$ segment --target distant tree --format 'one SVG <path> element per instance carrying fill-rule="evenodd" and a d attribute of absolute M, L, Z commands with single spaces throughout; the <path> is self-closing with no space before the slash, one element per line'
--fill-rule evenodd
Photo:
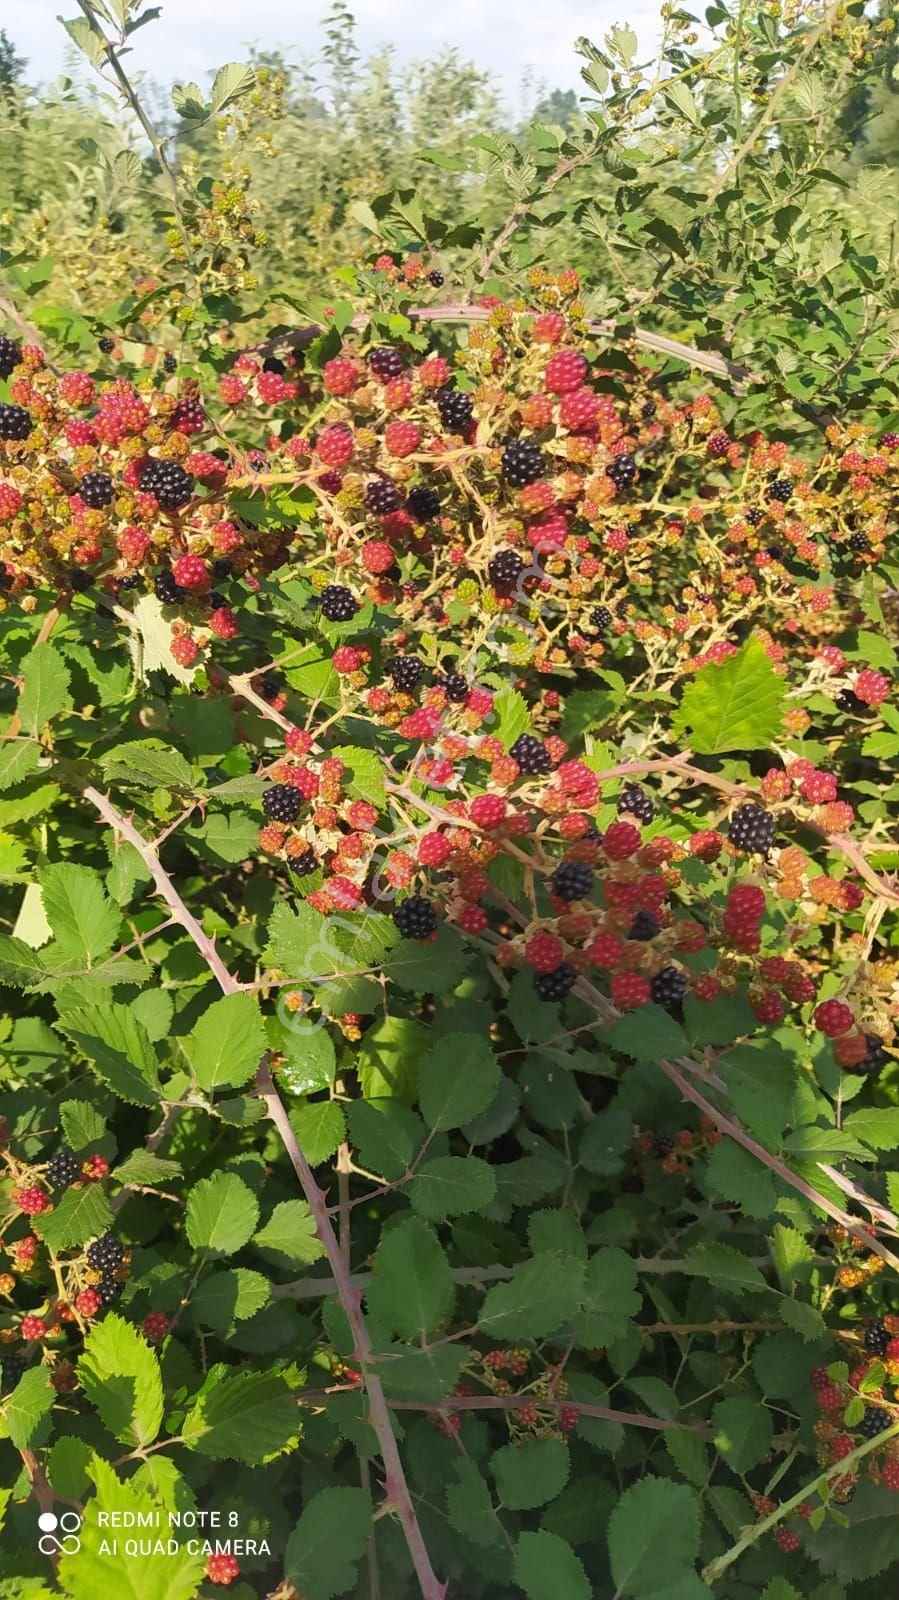
<path fill-rule="evenodd" d="M 567 129 L 574 125 L 580 115 L 578 96 L 573 90 L 561 90 L 557 88 L 538 102 L 533 114 L 533 120 L 554 123 Z"/>
<path fill-rule="evenodd" d="M 16 85 L 21 83 L 27 60 L 17 54 L 14 46 L 5 29 L 0 29 L 0 94 L 8 95 Z"/>

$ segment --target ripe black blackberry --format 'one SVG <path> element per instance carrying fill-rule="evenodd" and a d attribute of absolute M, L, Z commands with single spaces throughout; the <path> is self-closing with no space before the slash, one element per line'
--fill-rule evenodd
<path fill-rule="evenodd" d="M 45 1180 L 49 1187 L 56 1189 L 66 1188 L 82 1175 L 82 1164 L 74 1153 L 67 1149 L 62 1149 L 50 1160 L 45 1173 Z"/>
<path fill-rule="evenodd" d="M 212 576 L 215 581 L 222 581 L 230 577 L 233 572 L 233 564 L 227 557 L 219 557 L 214 560 L 212 564 Z"/>
<path fill-rule="evenodd" d="M 840 691 L 835 698 L 835 704 L 840 710 L 853 715 L 860 715 L 865 709 L 865 705 L 852 689 L 847 688 Z"/>
<path fill-rule="evenodd" d="M 185 434 L 198 433 L 204 431 L 206 423 L 206 415 L 201 402 L 195 398 L 184 398 L 179 401 L 172 416 L 171 424 L 174 429 Z"/>
<path fill-rule="evenodd" d="M 559 863 L 552 875 L 551 884 L 552 893 L 558 898 L 569 902 L 585 898 L 592 890 L 595 880 L 593 870 L 584 863 L 573 861 Z"/>
<path fill-rule="evenodd" d="M 386 477 L 369 482 L 365 490 L 365 504 L 368 510 L 379 516 L 385 516 L 398 509 L 402 503 L 402 497 L 395 483 Z"/>
<path fill-rule="evenodd" d="M 673 965 L 666 965 L 652 977 L 650 984 L 651 1000 L 667 1010 L 677 1006 L 683 1001 L 687 986 L 686 974 Z"/>
<path fill-rule="evenodd" d="M 753 507 L 746 511 L 745 516 L 745 520 L 750 526 L 755 527 L 759 526 L 764 519 L 765 514 L 764 509 L 757 507 Z"/>
<path fill-rule="evenodd" d="M 444 274 L 438 270 L 432 270 L 428 275 L 429 282 L 433 287 L 438 288 L 442 287 L 445 282 Z"/>
<path fill-rule="evenodd" d="M 117 587 L 119 591 L 127 591 L 137 589 L 141 583 L 141 577 L 139 573 L 131 573 L 123 576 L 117 580 Z"/>
<path fill-rule="evenodd" d="M 887 1328 L 880 1317 L 874 1317 L 867 1323 L 864 1334 L 864 1347 L 866 1351 L 877 1356 L 881 1356 L 885 1354 L 890 1338 Z"/>
<path fill-rule="evenodd" d="M 539 999 L 549 1002 L 557 1002 L 566 998 L 577 979 L 577 972 L 571 964 L 563 961 L 553 970 L 546 972 L 535 972 L 534 977 L 534 987 Z"/>
<path fill-rule="evenodd" d="M 393 347 L 381 346 L 369 353 L 368 362 L 371 371 L 383 382 L 387 382 L 400 376 L 404 370 L 405 363 L 400 352 Z"/>
<path fill-rule="evenodd" d="M 629 814 L 635 817 L 644 824 L 648 824 L 652 822 L 655 812 L 654 800 L 637 782 L 624 785 L 619 795 L 617 802 L 617 810 L 619 815 Z"/>
<path fill-rule="evenodd" d="M 641 416 L 646 420 L 651 420 L 655 417 L 657 410 L 657 405 L 654 399 L 648 399 L 643 405 L 641 412 Z"/>
<path fill-rule="evenodd" d="M 646 942 L 654 937 L 661 931 L 661 924 L 658 918 L 651 912 L 645 909 L 641 909 L 635 915 L 628 931 L 628 939 Z"/>
<path fill-rule="evenodd" d="M 89 1246 L 86 1252 L 88 1263 L 94 1270 L 106 1273 L 113 1273 L 123 1262 L 126 1252 L 120 1240 L 111 1233 L 107 1232 Z"/>
<path fill-rule="evenodd" d="M 320 605 L 322 613 L 327 620 L 334 622 L 348 622 L 356 615 L 358 605 L 351 591 L 343 585 L 327 584 L 320 595 Z"/>
<path fill-rule="evenodd" d="M 262 697 L 269 703 L 275 700 L 281 692 L 282 687 L 280 678 L 273 674 L 264 674 L 259 681 L 259 691 Z"/>
<path fill-rule="evenodd" d="M 433 904 L 421 895 L 414 894 L 409 896 L 400 904 L 395 907 L 392 914 L 396 926 L 403 937 L 420 941 L 427 939 L 438 927 L 438 918 Z"/>
<path fill-rule="evenodd" d="M 27 1369 L 27 1363 L 23 1357 L 17 1354 L 8 1353 L 4 1350 L 0 1357 L 0 1367 L 2 1367 L 2 1377 L 0 1377 L 0 1390 L 5 1393 L 12 1392 Z"/>
<path fill-rule="evenodd" d="M 535 441 L 524 439 L 511 439 L 504 449 L 502 456 L 502 467 L 503 475 L 510 486 L 516 488 L 528 486 L 542 477 L 545 469 L 544 456 Z"/>
<path fill-rule="evenodd" d="M 590 612 L 589 620 L 592 628 L 598 631 L 603 631 L 611 625 L 614 619 L 612 611 L 606 605 L 599 605 Z"/>
<path fill-rule="evenodd" d="M 426 485 L 418 485 L 410 490 L 406 502 L 406 509 L 416 522 L 425 523 L 432 521 L 440 514 L 441 502 L 439 494 L 433 489 Z"/>
<path fill-rule="evenodd" d="M 265 791 L 262 797 L 262 806 L 267 817 L 274 822 L 289 824 L 296 820 L 302 808 L 303 797 L 299 789 L 289 784 L 276 784 Z"/>
<path fill-rule="evenodd" d="M 101 510 L 110 504 L 114 496 L 113 480 L 106 472 L 92 471 L 84 474 L 79 485 L 78 492 L 85 505 L 92 510 Z"/>
<path fill-rule="evenodd" d="M 524 568 L 523 558 L 513 549 L 505 548 L 497 551 L 490 559 L 488 565 L 488 573 L 493 586 L 502 589 L 511 588 L 517 581 Z"/>
<path fill-rule="evenodd" d="M 12 404 L 0 403 L 0 440 L 8 442 L 19 442 L 25 440 L 29 435 L 33 427 L 32 418 L 24 408 Z"/>
<path fill-rule="evenodd" d="M 98 339 L 98 348 L 102 354 L 111 354 L 115 348 L 115 339 L 105 336 Z"/>
<path fill-rule="evenodd" d="M 867 553 L 872 549 L 868 536 L 863 531 L 859 531 L 852 534 L 848 542 L 848 546 L 851 551 L 858 554 Z"/>
<path fill-rule="evenodd" d="M 675 1139 L 667 1133 L 656 1131 L 652 1136 L 651 1154 L 662 1160 L 675 1149 Z"/>
<path fill-rule="evenodd" d="M 283 375 L 286 370 L 286 364 L 280 359 L 273 355 L 269 355 L 264 359 L 262 369 L 263 371 Z"/>
<path fill-rule="evenodd" d="M 870 1032 L 865 1037 L 868 1048 L 866 1056 L 861 1061 L 848 1070 L 860 1075 L 871 1075 L 877 1073 L 886 1065 L 888 1058 L 881 1037 Z"/>
<path fill-rule="evenodd" d="M 731 818 L 728 829 L 728 838 L 736 848 L 752 853 L 767 854 L 773 843 L 776 831 L 776 820 L 773 815 L 760 806 L 750 803 L 738 807 Z"/>
<path fill-rule="evenodd" d="M 154 591 L 157 599 L 164 604 L 176 604 L 185 597 L 186 592 L 175 580 L 171 571 L 168 569 L 154 576 Z"/>
<path fill-rule="evenodd" d="M 8 378 L 21 359 L 21 349 L 17 342 L 4 335 L 0 335 L 0 378 Z"/>
<path fill-rule="evenodd" d="M 462 703 L 467 697 L 469 691 L 467 681 L 461 673 L 451 671 L 438 681 L 450 702 L 456 704 Z"/>
<path fill-rule="evenodd" d="M 891 1426 L 894 1420 L 891 1412 L 880 1406 L 873 1406 L 866 1409 L 864 1416 L 858 1425 L 858 1432 L 864 1439 L 869 1440 L 874 1438 Z"/>
<path fill-rule="evenodd" d="M 786 505 L 792 497 L 795 487 L 790 479 L 774 477 L 769 483 L 766 490 L 766 498 Z"/>
<path fill-rule="evenodd" d="M 309 876 L 318 869 L 319 863 L 312 849 L 300 856 L 290 860 L 290 870 L 296 875 L 302 877 Z"/>
<path fill-rule="evenodd" d="M 524 733 L 517 738 L 510 748 L 509 754 L 517 763 L 523 774 L 530 776 L 544 775 L 551 770 L 551 758 L 542 741 L 532 735 Z"/>
<path fill-rule="evenodd" d="M 436 402 L 443 427 L 449 432 L 463 434 L 467 431 L 473 419 L 473 401 L 470 394 L 451 387 L 445 387 L 437 392 Z"/>
<path fill-rule="evenodd" d="M 104 1273 L 99 1283 L 96 1287 L 104 1306 L 112 1305 L 121 1294 L 123 1286 L 111 1273 Z"/>
<path fill-rule="evenodd" d="M 634 481 L 636 474 L 636 464 L 632 455 L 626 454 L 614 456 L 605 468 L 605 474 L 613 483 L 619 491 L 629 488 Z"/>
<path fill-rule="evenodd" d="M 140 490 L 154 496 L 160 508 L 165 511 L 175 511 L 188 503 L 193 496 L 193 479 L 177 462 L 152 459 L 140 475 Z"/>
<path fill-rule="evenodd" d="M 227 605 L 227 598 L 223 593 L 217 590 L 210 590 L 205 598 L 208 606 L 211 611 L 216 610 L 223 606 Z"/>
<path fill-rule="evenodd" d="M 176 356 L 170 353 L 165 353 L 163 360 L 163 368 L 166 373 L 170 375 L 175 373 L 178 364 Z"/>
<path fill-rule="evenodd" d="M 83 593 L 90 589 L 94 581 L 92 576 L 82 568 L 71 568 L 67 575 L 68 583 L 73 593 Z"/>
<path fill-rule="evenodd" d="M 406 694 L 413 694 L 425 671 L 424 663 L 417 656 L 402 656 L 394 659 L 389 666 L 389 672 L 395 688 L 400 692 Z"/>

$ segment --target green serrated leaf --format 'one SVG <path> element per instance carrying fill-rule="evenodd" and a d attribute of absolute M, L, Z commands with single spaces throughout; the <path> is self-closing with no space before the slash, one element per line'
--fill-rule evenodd
<path fill-rule="evenodd" d="M 259 1208 L 254 1194 L 235 1173 L 219 1172 L 213 1176 L 200 1181 L 189 1191 L 185 1222 L 187 1237 L 194 1248 L 216 1255 L 229 1255 L 240 1249 L 253 1236 L 258 1220 Z"/>
<path fill-rule="evenodd" d="M 110 1313 L 90 1328 L 85 1338 L 83 1353 L 78 1363 L 78 1375 L 87 1398 L 96 1408 L 104 1424 L 116 1439 L 132 1448 L 143 1448 L 155 1441 L 162 1423 L 164 1401 L 162 1381 L 158 1357 L 133 1325 L 117 1314 Z"/>
<path fill-rule="evenodd" d="M 673 723 L 674 730 L 700 754 L 714 754 L 732 750 L 749 751 L 766 748 L 779 736 L 787 681 L 777 674 L 761 640 L 753 634 L 738 652 L 721 663 L 702 668 L 688 684 Z"/>

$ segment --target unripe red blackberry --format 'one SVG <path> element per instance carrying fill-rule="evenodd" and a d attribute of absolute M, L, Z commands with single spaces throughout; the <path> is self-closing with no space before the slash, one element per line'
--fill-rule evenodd
<path fill-rule="evenodd" d="M 394 908 L 392 915 L 396 926 L 403 937 L 423 941 L 436 931 L 438 920 L 433 904 L 421 895 L 411 895 Z"/>
<path fill-rule="evenodd" d="M 175 563 L 172 570 L 172 574 L 176 584 L 180 589 L 198 591 L 204 589 L 208 586 L 209 576 L 208 570 L 204 561 L 196 556 L 188 554 L 180 557 Z"/>
<path fill-rule="evenodd" d="M 521 488 L 535 482 L 542 477 L 545 469 L 545 462 L 539 447 L 534 441 L 523 439 L 513 439 L 505 446 L 502 456 L 502 465 L 503 475 L 512 488 Z"/>
<path fill-rule="evenodd" d="M 202 406 L 197 399 L 184 399 L 179 402 L 173 415 L 171 425 L 175 431 L 187 436 L 202 432 L 206 425 L 206 417 Z"/>
<path fill-rule="evenodd" d="M 489 830 L 497 827 L 504 820 L 506 812 L 506 803 L 502 796 L 495 794 L 485 794 L 474 797 L 469 806 L 469 814 L 472 821 L 482 828 Z"/>
<path fill-rule="evenodd" d="M 28 438 L 33 426 L 32 418 L 24 408 L 14 404 L 0 403 L 0 440 L 8 442 L 20 442 Z"/>
<path fill-rule="evenodd" d="M 562 394 L 579 389 L 582 385 L 588 369 L 588 364 L 583 355 L 576 351 L 566 349 L 557 351 L 548 361 L 544 370 L 544 385 L 551 393 Z"/>
<path fill-rule="evenodd" d="M 145 1317 L 143 1323 L 143 1331 L 150 1342 L 158 1342 L 165 1338 L 170 1326 L 170 1318 L 162 1311 L 150 1311 Z"/>
<path fill-rule="evenodd" d="M 351 591 L 342 585 L 328 584 L 321 593 L 320 603 L 322 614 L 331 622 L 345 622 L 350 620 L 356 615 L 358 605 Z"/>
<path fill-rule="evenodd" d="M 560 1002 L 569 994 L 577 979 L 577 972 L 570 963 L 563 961 L 555 968 L 549 971 L 535 971 L 533 981 L 535 991 L 540 999 L 547 1002 Z"/>
<path fill-rule="evenodd" d="M 52 1208 L 51 1203 L 45 1191 L 37 1185 L 32 1185 L 14 1192 L 13 1199 L 21 1211 L 26 1215 L 38 1215 Z"/>
<path fill-rule="evenodd" d="M 284 824 L 289 824 L 295 821 L 301 812 L 303 804 L 303 797 L 299 789 L 290 784 L 276 784 L 265 791 L 262 797 L 262 807 L 269 820 Z"/>
<path fill-rule="evenodd" d="M 835 998 L 823 1002 L 817 1006 L 814 1015 L 815 1025 L 819 1031 L 832 1038 L 845 1033 L 854 1025 L 855 1019 L 852 1010 L 846 1003 Z"/>
<path fill-rule="evenodd" d="M 641 843 L 641 837 L 639 831 L 632 823 L 625 821 L 611 823 L 605 832 L 602 841 L 603 851 L 610 860 L 624 860 L 635 854 Z"/>
<path fill-rule="evenodd" d="M 880 436 L 879 444 L 881 448 L 890 451 L 899 449 L 899 433 L 891 432 L 887 432 Z"/>
<path fill-rule="evenodd" d="M 609 991 L 612 1001 L 622 1010 L 634 1009 L 646 1003 L 650 998 L 650 983 L 643 974 L 635 972 L 615 972 L 610 981 Z"/>
<path fill-rule="evenodd" d="M 235 1556 L 230 1553 L 219 1553 L 211 1555 L 208 1559 L 206 1567 L 206 1575 L 210 1582 L 224 1586 L 229 1586 L 240 1573 L 240 1566 Z"/>
<path fill-rule="evenodd" d="M 728 434 L 723 430 L 717 430 L 708 436 L 706 443 L 707 454 L 714 459 L 725 457 L 730 449 L 731 441 Z"/>
<path fill-rule="evenodd" d="M 351 460 L 355 451 L 355 441 L 351 428 L 345 424 L 334 424 L 323 429 L 317 439 L 315 448 L 318 458 L 331 468 L 341 468 Z"/>
<path fill-rule="evenodd" d="M 728 838 L 735 847 L 746 852 L 767 855 L 773 843 L 776 832 L 776 821 L 774 816 L 762 807 L 750 803 L 739 806 L 731 817 L 728 829 Z"/>

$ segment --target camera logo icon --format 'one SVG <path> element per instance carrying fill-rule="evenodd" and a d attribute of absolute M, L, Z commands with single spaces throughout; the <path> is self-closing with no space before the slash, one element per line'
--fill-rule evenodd
<path fill-rule="evenodd" d="M 38 1548 L 41 1553 L 50 1556 L 57 1556 L 61 1554 L 73 1555 L 80 1550 L 81 1542 L 78 1536 L 82 1523 L 82 1517 L 74 1511 L 65 1511 L 58 1516 L 50 1511 L 39 1514 L 38 1527 L 41 1535 L 38 1541 Z"/>

